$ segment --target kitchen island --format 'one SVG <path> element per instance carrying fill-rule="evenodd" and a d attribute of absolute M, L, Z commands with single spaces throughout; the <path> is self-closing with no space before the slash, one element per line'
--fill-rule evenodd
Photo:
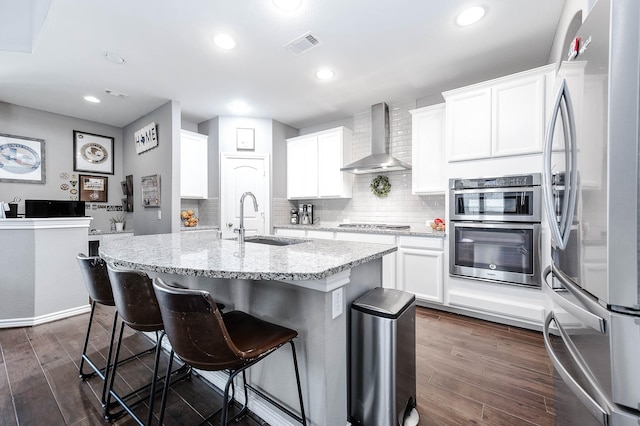
<path fill-rule="evenodd" d="M 381 286 L 383 256 L 397 250 L 393 245 L 266 237 L 263 243 L 255 242 L 257 237 L 248 237 L 243 245 L 234 240 L 218 240 L 216 231 L 139 236 L 106 242 L 100 248 L 100 255 L 108 261 L 147 272 L 151 277 L 159 276 L 168 281 L 190 288 L 209 290 L 215 300 L 227 305 L 226 310 L 238 309 L 275 323 L 297 330 L 300 336 L 295 341 L 298 352 L 305 407 L 310 425 L 344 425 L 347 421 L 347 368 L 348 316 L 350 303 L 370 289 Z M 288 347 L 284 347 L 249 371 L 248 378 L 252 384 L 270 394 L 294 411 L 298 411 L 297 391 Z M 259 399 L 249 395 L 250 409 L 270 424 L 284 425 L 295 424 L 293 420 Z M 201 373 L 219 387 L 225 382 L 222 373 Z M 286 245 L 270 245 L 274 240 Z"/>

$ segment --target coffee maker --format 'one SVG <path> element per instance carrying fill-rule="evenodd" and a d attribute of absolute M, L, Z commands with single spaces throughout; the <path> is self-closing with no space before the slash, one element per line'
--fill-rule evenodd
<path fill-rule="evenodd" d="M 298 207 L 298 224 L 309 225 L 313 224 L 313 204 L 306 204 L 300 203 Z"/>

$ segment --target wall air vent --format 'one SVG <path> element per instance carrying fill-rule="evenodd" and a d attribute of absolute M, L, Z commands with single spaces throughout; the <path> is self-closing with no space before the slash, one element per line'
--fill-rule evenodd
<path fill-rule="evenodd" d="M 283 46 L 284 50 L 285 49 L 295 56 L 298 56 L 304 53 L 320 44 L 320 40 L 309 31 Z"/>

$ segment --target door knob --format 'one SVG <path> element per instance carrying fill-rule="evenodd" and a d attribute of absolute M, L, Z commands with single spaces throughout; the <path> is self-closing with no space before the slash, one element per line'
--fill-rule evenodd
<path fill-rule="evenodd" d="M 231 222 L 227 224 L 228 229 L 229 228 L 232 228 L 233 226 L 233 222 L 232 224 Z"/>

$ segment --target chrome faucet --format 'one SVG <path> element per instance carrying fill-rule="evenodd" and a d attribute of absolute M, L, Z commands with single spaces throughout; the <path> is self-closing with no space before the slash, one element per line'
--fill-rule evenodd
<path fill-rule="evenodd" d="M 244 201 L 247 196 L 249 196 L 253 199 L 254 211 L 258 212 L 258 204 L 255 195 L 251 192 L 246 192 L 242 194 L 240 201 L 240 217 L 239 228 L 233 231 L 238 233 L 238 242 L 243 245 L 244 241 L 245 235 L 244 220 Z"/>

